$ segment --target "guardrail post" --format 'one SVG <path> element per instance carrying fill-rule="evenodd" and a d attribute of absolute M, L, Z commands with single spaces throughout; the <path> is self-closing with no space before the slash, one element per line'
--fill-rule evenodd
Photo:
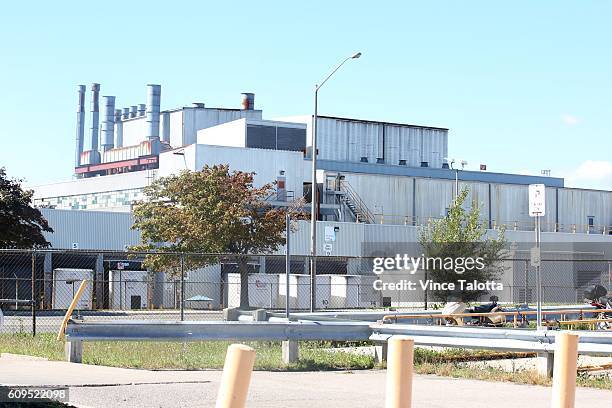
<path fill-rule="evenodd" d="M 83 342 L 78 340 L 72 341 L 69 340 L 65 342 L 65 355 L 66 361 L 73 363 L 82 363 Z"/>
<path fill-rule="evenodd" d="M 382 342 L 378 343 L 375 343 L 374 349 L 375 353 L 375 362 L 379 364 L 381 364 L 387 361 L 388 346 L 387 342 Z"/>
<path fill-rule="evenodd" d="M 577 374 L 577 362 L 578 352 L 577 354 L 579 335 L 565 332 L 556 336 L 555 341 L 555 352 L 554 373 L 552 391 L 552 408 L 573 408 L 575 403 L 576 378 Z"/>
<path fill-rule="evenodd" d="M 255 358 L 255 352 L 253 348 L 240 344 L 233 344 L 228 347 L 219 391 L 216 403 L 216 408 L 243 408 L 246 402 L 250 380 Z"/>
<path fill-rule="evenodd" d="M 286 341 L 282 341 L 282 359 L 285 364 L 289 364 L 297 362 L 299 358 L 299 345 L 297 340 L 288 340 Z"/>
<path fill-rule="evenodd" d="M 543 352 L 537 354 L 536 362 L 537 372 L 542 376 L 549 378 L 553 378 L 554 354 L 549 352 Z"/>
<path fill-rule="evenodd" d="M 387 363 L 386 384 L 386 395 L 385 408 L 410 408 L 412 404 L 412 384 L 413 370 L 414 348 L 414 340 L 406 336 L 393 336 L 388 339 L 389 347 L 389 354 Z"/>

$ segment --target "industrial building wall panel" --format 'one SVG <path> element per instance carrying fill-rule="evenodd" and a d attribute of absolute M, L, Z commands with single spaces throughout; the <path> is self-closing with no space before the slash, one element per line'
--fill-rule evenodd
<path fill-rule="evenodd" d="M 183 140 L 183 110 L 176 111 L 170 112 L 169 116 L 170 138 L 170 143 L 173 148 L 177 148 L 184 145 Z"/>
<path fill-rule="evenodd" d="M 131 119 L 122 121 L 123 141 L 123 146 L 130 146 L 137 145 L 141 142 L 146 140 L 147 125 L 145 117 L 139 117 Z"/>
<path fill-rule="evenodd" d="M 42 213 L 56 233 L 44 233 L 45 237 L 51 244 L 53 249 L 72 249 L 76 243 L 78 249 L 125 250 L 126 245 L 135 245 L 139 243 L 140 237 L 140 232 L 131 229 L 133 219 L 130 213 L 46 209 L 41 209 Z"/>
<path fill-rule="evenodd" d="M 400 150 L 402 145 L 400 141 L 400 127 L 396 126 L 385 126 L 384 154 L 385 162 L 387 164 L 398 165 L 400 160 L 401 155 Z"/>
<path fill-rule="evenodd" d="M 288 192 L 293 192 L 295 198 L 301 197 L 303 192 L 304 168 L 303 154 L 299 152 L 258 149 L 249 149 L 219 146 L 197 145 L 196 168 L 200 169 L 205 165 L 228 164 L 231 170 L 239 170 L 247 172 L 255 172 L 254 182 L 255 186 L 260 187 L 265 184 L 275 182 L 281 171 L 285 172 L 287 182 L 286 187 Z"/>
<path fill-rule="evenodd" d="M 583 232 L 588 225 L 589 217 L 593 217 L 593 224 L 596 226 L 605 226 L 612 227 L 612 192 L 605 192 L 590 190 L 568 189 L 559 189 L 559 222 L 562 224 L 577 224 L 577 228 L 581 227 Z M 591 232 L 595 232 L 595 228 L 591 228 Z"/>
<path fill-rule="evenodd" d="M 347 181 L 369 208 L 370 212 L 374 214 L 376 222 L 400 224 L 410 223 L 412 212 L 412 191 L 413 179 L 409 177 L 393 177 L 381 175 L 374 175 L 351 173 L 342 173 Z"/>

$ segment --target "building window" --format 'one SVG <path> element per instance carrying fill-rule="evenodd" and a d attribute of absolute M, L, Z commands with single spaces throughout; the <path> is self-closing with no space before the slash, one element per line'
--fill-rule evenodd
<path fill-rule="evenodd" d="M 595 226 L 594 220 L 594 216 L 587 216 L 587 220 L 588 230 L 589 233 L 594 232 L 594 224 Z"/>

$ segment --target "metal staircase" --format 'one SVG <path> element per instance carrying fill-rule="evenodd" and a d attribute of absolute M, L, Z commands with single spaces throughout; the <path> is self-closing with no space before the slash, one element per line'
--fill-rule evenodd
<path fill-rule="evenodd" d="M 339 186 L 340 193 L 339 197 L 341 203 L 345 205 L 353 215 L 356 222 L 361 223 L 374 223 L 374 217 L 365 203 L 356 192 L 349 183 L 344 180 L 340 180 Z"/>

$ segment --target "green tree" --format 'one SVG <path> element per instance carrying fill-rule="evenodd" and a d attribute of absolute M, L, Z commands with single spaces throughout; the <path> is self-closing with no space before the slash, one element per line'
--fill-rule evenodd
<path fill-rule="evenodd" d="M 202 171 L 184 171 L 179 174 L 158 179 L 143 190 L 147 199 L 136 204 L 134 211 L 135 222 L 133 228 L 141 231 L 141 244 L 131 249 L 162 252 L 195 252 L 205 254 L 235 254 L 231 259 L 237 261 L 241 282 L 240 308 L 249 308 L 248 289 L 248 265 L 249 255 L 274 252 L 285 243 L 285 212 L 293 210 L 276 208 L 266 201 L 276 191 L 271 183 L 258 188 L 253 187 L 254 173 L 231 171 L 227 165 L 216 165 L 211 167 L 205 166 Z M 218 256 L 184 256 L 183 261 L 175 255 L 149 254 L 145 256 L 145 264 L 150 270 L 167 272 L 173 275 L 178 274 L 182 267 L 186 270 L 191 270 L 221 261 Z"/>
<path fill-rule="evenodd" d="M 29 190 L 25 190 L 21 187 L 22 179 L 10 179 L 6 174 L 5 168 L 1 167 L 0 170 L 0 248 L 26 248 L 49 247 L 50 243 L 43 237 L 43 232 L 53 233 L 53 229 L 49 227 L 47 220 L 42 215 L 40 211 L 32 206 L 32 199 L 33 191 Z"/>
<path fill-rule="evenodd" d="M 496 238 L 486 237 L 486 225 L 480 220 L 480 205 L 474 201 L 469 211 L 463 207 L 469 192 L 465 187 L 453 201 L 445 218 L 432 221 L 420 231 L 419 242 L 423 248 L 425 257 L 459 260 L 469 258 L 481 258 L 484 268 L 475 268 L 458 273 L 456 269 L 440 267 L 438 263 L 428 270 L 428 275 L 434 282 L 449 283 L 455 283 L 456 291 L 433 291 L 433 296 L 435 300 L 446 302 L 450 300 L 473 301 L 488 293 L 486 290 L 460 290 L 459 280 L 484 282 L 497 279 L 503 270 L 503 260 L 506 256 L 505 248 L 506 242 L 504 230 L 499 230 Z"/>

